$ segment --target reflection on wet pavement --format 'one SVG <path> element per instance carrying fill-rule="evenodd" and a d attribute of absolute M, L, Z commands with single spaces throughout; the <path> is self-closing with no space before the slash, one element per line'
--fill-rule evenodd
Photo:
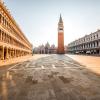
<path fill-rule="evenodd" d="M 76 62 L 70 58 L 64 55 L 50 55 L 52 56 L 44 57 L 39 59 L 34 61 L 34 60 L 27 61 L 23 63 L 19 63 L 10 67 L 7 71 L 3 72 L 0 75 L 0 100 L 100 100 L 100 76 L 98 76 L 86 69 L 85 68 L 85 67 Z"/>

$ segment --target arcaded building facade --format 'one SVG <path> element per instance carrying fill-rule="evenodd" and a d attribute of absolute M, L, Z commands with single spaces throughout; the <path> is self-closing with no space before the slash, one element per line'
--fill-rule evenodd
<path fill-rule="evenodd" d="M 4 60 L 18 57 L 27 55 L 32 53 L 32 46 L 23 33 L 17 24 L 14 19 L 9 12 L 5 6 L 3 2 L 0 1 L 0 60 Z"/>
<path fill-rule="evenodd" d="M 85 35 L 85 36 L 74 41 L 68 44 L 67 51 L 71 53 L 76 53 L 80 54 L 78 53 L 83 54 L 95 54 L 100 55 L 100 30 L 97 30 L 97 31 L 88 35 Z"/>

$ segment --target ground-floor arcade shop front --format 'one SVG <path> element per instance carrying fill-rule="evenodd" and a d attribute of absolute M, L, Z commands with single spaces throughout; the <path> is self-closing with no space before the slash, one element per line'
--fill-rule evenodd
<path fill-rule="evenodd" d="M 5 60 L 18 57 L 25 56 L 31 54 L 30 52 L 29 54 L 29 52 L 25 50 L 17 49 L 5 46 L 1 45 L 0 46 L 0 60 Z"/>

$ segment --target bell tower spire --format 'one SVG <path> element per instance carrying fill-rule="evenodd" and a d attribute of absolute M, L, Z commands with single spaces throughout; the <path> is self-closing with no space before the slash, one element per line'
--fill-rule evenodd
<path fill-rule="evenodd" d="M 61 13 L 60 16 L 59 23 L 63 23 Z"/>

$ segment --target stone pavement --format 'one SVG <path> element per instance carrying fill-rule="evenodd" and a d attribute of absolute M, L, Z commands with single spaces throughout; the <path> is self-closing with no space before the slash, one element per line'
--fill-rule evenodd
<path fill-rule="evenodd" d="M 100 76 L 100 56 L 93 56 L 79 55 L 71 55 L 67 54 L 67 56 L 82 64 L 83 66 L 84 64 L 86 68 L 94 72 L 95 73 L 99 74 Z"/>
<path fill-rule="evenodd" d="M 31 55 L 24 56 L 10 59 L 8 60 L 0 60 L 0 66 L 4 66 L 14 64 L 21 62 L 23 62 L 28 60 L 35 59 L 33 60 L 43 57 L 47 56 L 49 55 L 44 55 L 34 54 L 33 56 Z"/>
<path fill-rule="evenodd" d="M 84 66 L 80 64 L 71 58 L 66 55 L 51 55 L 49 56 L 43 57 L 35 60 L 31 59 L 32 60 L 28 60 L 22 63 L 19 63 L 9 66 L 9 68 L 5 69 L 1 68 L 0 73 L 0 100 L 100 100 L 100 75 L 94 73 L 90 70 L 89 70 Z"/>

